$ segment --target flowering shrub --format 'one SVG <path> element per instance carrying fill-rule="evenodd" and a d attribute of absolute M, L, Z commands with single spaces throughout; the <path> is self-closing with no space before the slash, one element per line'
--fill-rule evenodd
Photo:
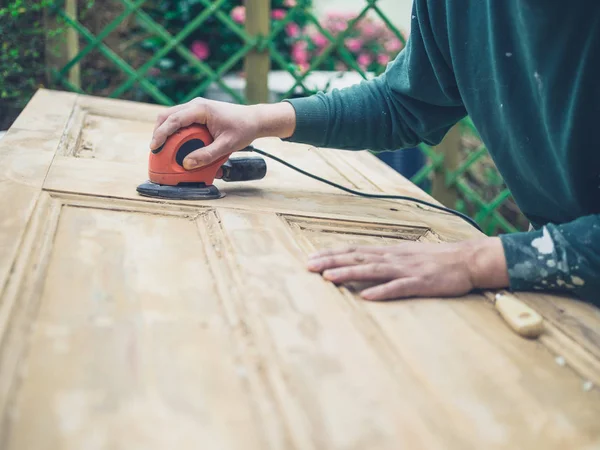
<path fill-rule="evenodd" d="M 276 37 L 272 44 L 292 70 L 306 71 L 310 65 L 330 44 L 328 38 L 308 19 L 312 2 L 308 0 L 271 0 L 271 29 L 285 19 L 290 9 L 297 6 L 294 17 Z M 359 67 L 366 71 L 381 73 L 389 62 L 403 47 L 403 42 L 380 20 L 366 15 L 345 35 L 344 46 Z M 199 27 L 188 35 L 182 42 L 196 57 L 216 71 L 244 46 L 243 39 L 222 20 L 213 14 Z M 175 102 L 179 102 L 207 76 L 172 49 L 147 74 L 150 80 Z M 205 6 L 197 0 L 149 0 L 144 8 L 153 18 L 174 36 L 205 11 Z M 356 13 L 333 13 L 325 16 L 320 22 L 322 27 L 335 38 L 347 28 L 349 21 L 356 17 Z M 246 24 L 246 10 L 242 0 L 226 0 L 219 9 L 241 28 Z M 340 51 L 335 49 L 318 65 L 317 70 L 347 70 L 357 66 L 349 67 Z M 166 43 L 160 36 L 148 35 L 142 41 L 142 48 L 150 54 L 159 51 Z M 243 72 L 243 59 L 228 67 L 228 71 Z M 287 68 L 274 64 L 274 70 Z"/>
<path fill-rule="evenodd" d="M 182 41 L 198 59 L 204 62 L 214 70 L 218 69 L 244 46 L 243 40 L 229 27 L 212 14 L 205 22 Z M 203 79 L 204 75 L 192 66 L 175 51 L 171 51 L 159 61 L 158 65 L 150 70 L 148 74 L 152 82 L 175 101 L 179 101 Z M 171 33 L 175 35 L 206 9 L 199 1 L 189 0 L 150 0 L 143 8 L 153 19 Z M 306 23 L 306 16 L 298 11 L 294 17 L 294 22 L 287 27 L 285 31 L 278 34 L 273 43 L 277 50 L 288 60 L 295 37 Z M 271 28 L 275 27 L 278 21 L 283 20 L 291 8 L 297 5 L 303 10 L 309 10 L 312 0 L 271 0 Z M 219 8 L 243 29 L 246 17 L 246 11 L 242 0 L 226 0 Z M 158 36 L 149 36 L 142 41 L 142 46 L 149 54 L 159 51 L 165 44 L 164 40 Z M 243 70 L 243 58 L 228 70 L 239 71 Z"/>
<path fill-rule="evenodd" d="M 344 40 L 345 48 L 352 56 L 363 71 L 370 71 L 379 74 L 385 70 L 386 66 L 403 48 L 404 44 L 386 25 L 383 21 L 368 16 L 361 19 L 347 34 Z M 292 61 L 303 71 L 310 67 L 310 62 L 320 55 L 331 43 L 323 33 L 312 24 L 302 31 L 296 30 L 292 35 L 295 39 L 291 51 Z M 349 21 L 356 17 L 356 13 L 330 13 L 320 22 L 321 26 L 335 38 L 347 29 Z M 348 66 L 336 48 L 319 66 L 319 70 L 349 70 Z"/>

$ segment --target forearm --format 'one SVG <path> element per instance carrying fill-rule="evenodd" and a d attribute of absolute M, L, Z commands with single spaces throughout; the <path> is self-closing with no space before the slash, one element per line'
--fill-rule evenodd
<path fill-rule="evenodd" d="M 250 113 L 256 116 L 258 129 L 256 133 L 256 138 L 267 137 L 278 137 L 282 139 L 289 138 L 294 132 L 296 125 L 296 114 L 294 109 L 290 103 L 283 102 L 274 104 L 264 104 L 254 105 L 250 107 L 251 109 Z"/>
<path fill-rule="evenodd" d="M 600 215 L 590 215 L 562 225 L 549 224 L 541 229 L 533 232 L 512 234 L 501 236 L 506 256 L 511 288 L 515 290 L 539 290 L 567 292 L 600 306 Z"/>
<path fill-rule="evenodd" d="M 385 76 L 382 77 L 344 89 L 326 93 L 322 93 L 306 98 L 289 100 L 296 112 L 296 127 L 291 140 L 323 147 L 329 147 L 352 150 L 370 149 L 375 150 L 390 150 L 415 146 L 423 140 L 411 127 L 406 117 L 410 113 L 401 104 L 400 98 L 390 91 Z"/>

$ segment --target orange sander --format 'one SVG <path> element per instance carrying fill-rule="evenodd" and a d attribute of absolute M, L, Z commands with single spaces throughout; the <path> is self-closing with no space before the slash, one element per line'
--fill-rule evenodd
<path fill-rule="evenodd" d="M 206 126 L 194 124 L 180 129 L 169 137 L 161 147 L 151 151 L 149 159 L 149 181 L 137 186 L 137 192 L 143 196 L 172 199 L 198 200 L 217 199 L 224 196 L 213 183 L 216 177 L 228 182 L 235 181 L 247 181 L 263 179 L 266 174 L 266 164 L 263 158 L 257 157 L 240 157 L 229 159 L 231 153 L 208 165 L 197 169 L 187 170 L 183 167 L 183 161 L 191 152 L 209 145 L 214 141 Z"/>

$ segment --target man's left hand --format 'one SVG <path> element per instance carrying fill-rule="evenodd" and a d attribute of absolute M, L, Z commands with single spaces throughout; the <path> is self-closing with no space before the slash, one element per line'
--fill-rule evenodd
<path fill-rule="evenodd" d="M 499 238 L 484 238 L 481 239 L 449 244 L 405 243 L 393 246 L 371 247 L 356 247 L 323 251 L 310 256 L 308 267 L 310 271 L 321 273 L 325 279 L 337 284 L 352 282 L 375 282 L 376 285 L 362 291 L 361 296 L 368 300 L 386 300 L 410 297 L 453 297 L 463 295 L 477 288 L 508 288 L 509 281 L 503 247 Z"/>

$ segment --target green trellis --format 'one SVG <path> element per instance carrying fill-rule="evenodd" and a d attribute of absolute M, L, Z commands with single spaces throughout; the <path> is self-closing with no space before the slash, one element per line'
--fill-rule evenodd
<path fill-rule="evenodd" d="M 144 6 L 149 0 L 119 0 L 124 9 L 99 31 L 95 34 L 84 25 L 73 12 L 73 0 L 55 0 L 49 8 L 48 14 L 61 21 L 71 34 L 75 33 L 78 49 L 66 53 L 75 56 L 60 59 L 49 69 L 53 86 L 81 93 L 87 93 L 71 75 L 85 57 L 97 51 L 125 76 L 124 80 L 109 93 L 108 97 L 121 98 L 134 88 L 141 90 L 154 102 L 171 106 L 177 102 L 151 82 L 148 72 L 166 55 L 173 51 L 200 74 L 201 80 L 190 91 L 185 93 L 184 102 L 201 95 L 214 83 L 239 103 L 248 103 L 248 93 L 241 95 L 224 82 L 223 78 L 236 64 L 252 55 L 268 58 L 273 69 L 287 71 L 293 78 L 293 85 L 281 98 L 291 97 L 298 88 L 309 91 L 305 84 L 307 76 L 314 71 L 334 52 L 346 65 L 366 79 L 368 75 L 361 69 L 354 56 L 345 47 L 345 40 L 357 24 L 369 14 L 378 17 L 400 41 L 404 43 L 404 37 L 378 6 L 378 0 L 366 0 L 363 8 L 348 24 L 347 28 L 335 36 L 322 26 L 318 18 L 299 1 L 287 11 L 285 18 L 276 22 L 275 26 L 266 33 L 251 33 L 247 30 L 258 29 L 250 24 L 245 27 L 233 21 L 223 6 L 226 0 L 189 0 L 203 5 L 203 10 L 182 29 L 175 33 L 165 28 L 144 11 Z M 502 185 L 494 191 L 495 196 L 490 199 L 470 182 L 472 171 L 477 164 L 488 157 L 486 148 L 482 145 L 463 154 L 457 167 L 449 167 L 444 154 L 424 144 L 419 147 L 429 161 L 411 180 L 417 184 L 433 176 L 442 181 L 444 188 L 456 194 L 456 204 L 450 205 L 471 214 L 488 234 L 518 231 L 514 218 L 506 216 L 506 205 L 512 202 L 509 191 Z M 275 46 L 276 39 L 289 23 L 294 22 L 300 15 L 326 37 L 328 43 L 320 55 L 313 59 L 308 70 L 301 72 Z M 217 19 L 222 26 L 232 31 L 240 39 L 241 47 L 216 69 L 211 68 L 207 63 L 198 59 L 182 42 L 205 23 L 209 18 Z M 132 18 L 146 32 L 161 39 L 163 45 L 152 57 L 136 68 L 125 58 L 105 44 L 105 39 L 127 20 Z M 260 14 L 270 15 L 268 0 L 246 0 L 246 7 L 262 8 Z M 477 132 L 470 119 L 465 119 L 459 125 L 463 135 L 477 137 Z M 268 72 L 259 70 L 253 76 L 265 79 L 261 81 L 266 87 Z"/>

